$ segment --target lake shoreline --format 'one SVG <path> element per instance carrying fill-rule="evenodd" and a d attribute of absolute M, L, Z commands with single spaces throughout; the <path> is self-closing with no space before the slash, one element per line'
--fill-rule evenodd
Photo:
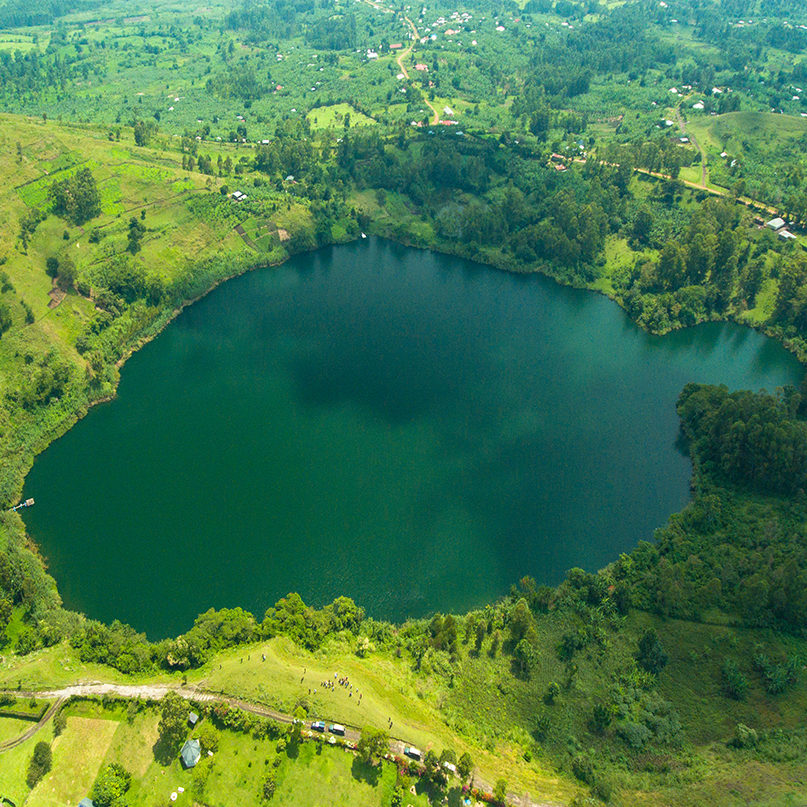
<path fill-rule="evenodd" d="M 542 582 L 556 582 L 570 565 L 600 568 L 655 529 L 690 500 L 691 464 L 672 444 L 678 425 L 673 402 L 690 379 L 769 389 L 799 375 L 791 356 L 758 335 L 729 323 L 707 323 L 688 337 L 650 337 L 608 302 L 543 278 L 522 279 L 433 251 L 412 250 L 378 239 L 300 255 L 291 267 L 233 279 L 233 289 L 208 300 L 129 374 L 123 410 L 109 411 L 27 477 L 25 495 L 48 493 L 52 510 L 26 514 L 32 534 L 41 539 L 71 606 L 107 620 L 115 616 L 143 628 L 140 618 L 126 612 L 130 598 L 117 591 L 110 614 L 73 597 L 78 582 L 63 578 L 56 538 L 65 528 L 96 560 L 107 556 L 105 545 L 91 549 L 97 536 L 119 535 L 118 544 L 134 555 L 124 564 L 137 581 L 138 550 L 148 555 L 152 521 L 161 533 L 207 543 L 210 529 L 220 536 L 231 529 L 217 507 L 208 512 L 197 491 L 215 490 L 215 499 L 246 502 L 237 511 L 238 534 L 275 536 L 249 563 L 260 568 L 287 569 L 285 582 L 273 571 L 260 587 L 270 599 L 296 589 L 317 604 L 324 582 L 315 569 L 327 560 L 332 587 L 366 604 L 372 615 L 395 620 L 429 611 L 470 607 L 451 587 L 401 582 L 380 599 L 363 591 L 374 577 L 387 580 L 383 562 L 372 575 L 356 573 L 365 540 L 404 540 L 390 545 L 391 556 L 418 560 L 405 546 L 430 547 L 429 576 L 440 580 L 458 537 L 481 557 L 494 553 L 480 567 L 500 570 L 462 585 L 487 601 L 535 567 L 500 546 L 503 536 L 530 536 L 530 557 L 551 556 Z M 624 482 L 600 480 L 592 464 L 610 466 L 630 442 L 626 429 L 648 444 L 642 458 L 624 457 L 627 490 L 612 503 L 610 488 Z M 225 591 L 193 605 L 257 607 L 254 581 L 245 580 L 241 594 Z M 76 504 L 93 496 L 116 502 L 111 523 L 89 524 Z M 140 480 L 131 494 L 107 486 L 120 463 L 115 457 L 127 457 L 126 478 Z M 550 481 L 542 469 L 567 465 L 573 477 L 589 480 L 583 488 Z M 565 496 L 584 497 L 586 489 L 599 492 L 592 502 L 572 505 L 575 518 L 554 511 Z M 311 560 L 301 565 L 283 555 L 290 535 L 299 535 L 299 551 Z M 664 491 L 649 464 L 674 462 Z M 78 481 L 53 475 L 56 468 L 88 468 Z M 744 382 L 751 356 L 759 356 L 766 369 Z M 730 374 L 708 369 L 726 366 L 725 349 L 739 351 Z M 211 563 L 242 565 L 242 551 Z M 204 569 L 185 568 L 194 579 L 204 579 Z M 621 527 L 602 525 L 618 513 Z M 579 548 L 594 539 L 597 552 Z M 610 347 L 607 357 L 597 345 L 604 340 Z M 134 544 L 125 536 L 134 530 L 140 537 Z M 343 547 L 330 559 L 328 546 Z M 147 501 L 148 517 L 136 512 Z"/>

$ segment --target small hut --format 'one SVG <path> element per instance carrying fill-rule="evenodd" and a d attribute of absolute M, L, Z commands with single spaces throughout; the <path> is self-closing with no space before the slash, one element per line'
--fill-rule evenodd
<path fill-rule="evenodd" d="M 200 742 L 196 739 L 191 739 L 186 741 L 181 750 L 180 755 L 183 766 L 187 769 L 194 767 L 199 761 L 201 757 L 201 749 Z"/>

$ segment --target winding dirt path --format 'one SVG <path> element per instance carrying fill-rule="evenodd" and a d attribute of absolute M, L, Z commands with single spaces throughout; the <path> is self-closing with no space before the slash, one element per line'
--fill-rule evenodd
<path fill-rule="evenodd" d="M 50 719 L 64 702 L 65 698 L 60 697 L 50 706 L 40 720 L 22 734 L 14 738 L 7 740 L 0 744 L 0 753 L 10 750 L 20 745 L 36 734 Z"/>
<path fill-rule="evenodd" d="M 399 68 L 405 79 L 410 80 L 410 74 L 403 61 L 411 54 L 420 37 L 418 30 L 412 20 L 404 13 L 403 18 L 410 28 L 412 33 L 412 38 L 408 47 L 397 56 L 395 60 Z M 437 125 L 439 122 L 439 113 L 437 109 L 429 100 L 424 97 L 423 101 L 430 109 L 433 115 L 431 125 Z M 380 11 L 387 13 L 396 13 L 370 0 L 364 0 L 367 4 Z"/>

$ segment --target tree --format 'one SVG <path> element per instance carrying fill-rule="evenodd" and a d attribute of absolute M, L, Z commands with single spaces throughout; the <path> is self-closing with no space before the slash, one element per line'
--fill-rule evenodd
<path fill-rule="evenodd" d="M 57 737 L 61 735 L 66 727 L 67 723 L 67 718 L 63 710 L 60 709 L 54 717 L 53 726 L 54 736 Z"/>
<path fill-rule="evenodd" d="M 57 283 L 60 289 L 66 291 L 74 287 L 77 278 L 78 272 L 74 262 L 69 256 L 65 255 L 59 262 L 57 277 Z"/>
<path fill-rule="evenodd" d="M 447 762 L 456 765 L 457 761 L 456 753 L 451 749 L 444 749 L 441 753 L 439 759 L 440 764 L 442 765 Z"/>
<path fill-rule="evenodd" d="M 263 795 L 266 800 L 270 800 L 274 795 L 276 788 L 276 775 L 275 771 L 271 771 L 265 780 L 263 786 Z"/>
<path fill-rule="evenodd" d="M 95 179 L 89 168 L 84 168 L 64 180 L 54 182 L 49 189 L 48 194 L 54 213 L 80 225 L 100 214 L 101 210 L 101 202 Z"/>
<path fill-rule="evenodd" d="M 499 778 L 495 784 L 493 794 L 496 801 L 501 804 L 505 803 L 507 791 L 507 783 L 505 779 Z"/>
<path fill-rule="evenodd" d="M 4 302 L 0 302 L 0 336 L 4 333 L 9 330 L 12 325 L 11 311 L 8 305 Z"/>
<path fill-rule="evenodd" d="M 469 778 L 473 771 L 474 766 L 472 758 L 468 752 L 464 752 L 460 757 L 457 763 L 457 772 L 464 783 Z"/>
<path fill-rule="evenodd" d="M 169 691 L 163 698 L 161 709 L 161 717 L 158 728 L 160 740 L 172 749 L 177 747 L 186 734 L 186 725 L 188 710 L 185 700 L 175 692 Z"/>
<path fill-rule="evenodd" d="M 386 731 L 372 727 L 366 727 L 362 729 L 360 741 L 357 746 L 359 758 L 364 762 L 370 764 L 375 764 L 389 750 L 389 736 Z"/>
<path fill-rule="evenodd" d="M 157 126 L 156 121 L 146 121 L 139 119 L 134 123 L 134 136 L 135 144 L 142 147 L 147 146 L 153 133 L 157 130 Z"/>
<path fill-rule="evenodd" d="M 196 734 L 196 738 L 199 740 L 203 753 L 210 751 L 215 753 L 218 749 L 219 739 L 219 732 L 208 722 L 205 723 Z"/>
<path fill-rule="evenodd" d="M 127 251 L 134 255 L 141 249 L 141 239 L 146 230 L 145 226 L 139 221 L 135 217 L 131 217 L 129 223 Z"/>
<path fill-rule="evenodd" d="M 41 741 L 36 744 L 28 769 L 26 781 L 29 787 L 32 788 L 42 779 L 44 775 L 50 771 L 52 764 L 52 753 L 50 745 L 46 741 Z"/>
<path fill-rule="evenodd" d="M 664 288 L 668 290 L 674 290 L 685 284 L 686 275 L 686 266 L 683 253 L 679 245 L 673 241 L 668 241 L 661 253 L 657 269 L 657 275 Z"/>
<path fill-rule="evenodd" d="M 647 244 L 649 240 L 650 235 L 654 222 L 653 217 L 649 209 L 645 205 L 639 209 L 634 221 L 633 230 L 633 234 L 640 243 Z"/>
<path fill-rule="evenodd" d="M 656 675 L 666 666 L 669 658 L 659 641 L 655 630 L 650 628 L 643 636 L 639 643 L 638 650 L 635 657 L 638 664 L 646 671 Z"/>
<path fill-rule="evenodd" d="M 112 763 L 102 768 L 91 790 L 90 797 L 94 805 L 105 807 L 117 806 L 122 798 L 129 789 L 131 781 L 131 774 L 121 765 L 117 763 Z"/>

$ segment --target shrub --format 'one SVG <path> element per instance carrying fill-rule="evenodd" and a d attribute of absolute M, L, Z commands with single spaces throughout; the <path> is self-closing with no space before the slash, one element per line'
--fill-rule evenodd
<path fill-rule="evenodd" d="M 121 804 L 121 799 L 128 790 L 131 783 L 131 774 L 122 766 L 116 763 L 112 763 L 102 768 L 92 788 L 90 797 L 94 805 L 101 807 L 108 807 Z"/>
<path fill-rule="evenodd" d="M 593 784 L 595 776 L 593 764 L 587 756 L 581 755 L 576 755 L 572 761 L 572 772 L 577 779 L 588 784 Z"/>
<path fill-rule="evenodd" d="M 640 667 L 650 674 L 658 675 L 668 662 L 669 658 L 665 651 L 658 640 L 657 635 L 654 629 L 650 629 L 643 636 L 639 643 L 638 649 L 635 658 Z"/>
<path fill-rule="evenodd" d="M 775 695 L 781 694 L 797 681 L 799 665 L 795 658 L 789 658 L 781 663 L 772 662 L 762 652 L 757 652 L 754 657 L 754 666 L 762 675 L 764 688 L 768 694 Z"/>
<path fill-rule="evenodd" d="M 612 722 L 612 714 L 607 705 L 601 703 L 594 706 L 592 720 L 591 722 L 594 729 L 597 733 L 601 733 L 605 731 Z"/>
<path fill-rule="evenodd" d="M 612 795 L 612 787 L 609 781 L 601 779 L 598 779 L 594 784 L 591 791 L 593 796 L 606 803 L 610 802 Z"/>
<path fill-rule="evenodd" d="M 758 735 L 755 729 L 750 728 L 743 724 L 738 724 L 735 730 L 735 735 L 731 744 L 738 748 L 754 747 L 758 741 Z"/>
<path fill-rule="evenodd" d="M 642 749 L 652 736 L 650 730 L 644 725 L 629 721 L 619 725 L 616 730 L 618 735 L 633 749 Z"/>
<path fill-rule="evenodd" d="M 57 737 L 63 732 L 66 726 L 66 716 L 62 710 L 59 710 L 54 717 L 53 726 L 54 736 Z"/>
<path fill-rule="evenodd" d="M 219 739 L 219 734 L 211 724 L 207 723 L 199 729 L 196 736 L 201 745 L 204 754 L 210 751 L 215 753 L 218 749 Z"/>

